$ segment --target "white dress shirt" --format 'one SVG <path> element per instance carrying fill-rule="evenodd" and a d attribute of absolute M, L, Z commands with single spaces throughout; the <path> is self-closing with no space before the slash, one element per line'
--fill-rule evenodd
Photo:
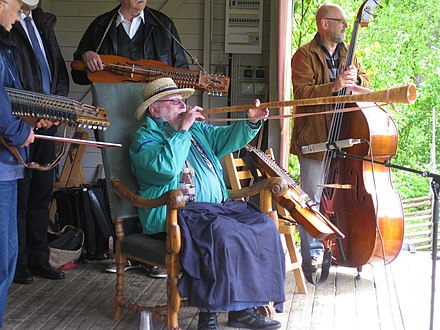
<path fill-rule="evenodd" d="M 118 11 L 118 15 L 116 21 L 116 27 L 118 27 L 120 23 L 121 24 L 122 24 L 124 29 L 131 40 L 133 38 L 142 22 L 144 22 L 144 11 L 141 11 L 139 15 L 133 18 L 131 22 L 125 19 L 121 13 L 122 12 Z"/>

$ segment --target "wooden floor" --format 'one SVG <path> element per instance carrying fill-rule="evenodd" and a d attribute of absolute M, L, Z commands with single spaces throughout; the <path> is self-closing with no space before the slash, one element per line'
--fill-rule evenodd
<path fill-rule="evenodd" d="M 283 313 L 276 315 L 276 319 L 283 323 L 283 329 L 307 330 L 312 329 L 381 329 L 385 330 L 398 329 L 418 330 L 429 329 L 430 323 L 432 262 L 430 254 L 422 252 L 411 254 L 403 251 L 392 264 L 386 267 L 382 265 L 364 265 L 360 280 L 355 279 L 356 269 L 332 266 L 329 278 L 325 284 L 318 288 L 308 285 L 309 294 L 305 295 L 296 293 L 293 275 L 289 274 L 286 285 L 287 299 Z M 57 281 L 35 278 L 32 285 L 12 285 L 9 291 L 8 304 L 3 329 L 139 329 L 140 315 L 126 311 L 120 321 L 109 320 L 116 274 L 104 273 L 105 264 L 89 262 L 75 269 L 67 271 L 65 280 Z M 142 270 L 130 270 L 128 278 L 128 294 L 146 302 L 153 303 L 165 300 L 165 281 L 160 279 L 153 280 Z M 183 308 L 180 314 L 180 324 L 183 329 L 197 329 L 197 310 L 193 308 Z M 438 290 L 434 303 L 437 314 L 433 329 L 440 329 L 440 304 Z M 227 313 L 221 313 L 219 318 L 221 327 L 227 330 Z M 158 329 L 165 328 L 163 324 L 155 322 L 153 328 Z M 437 288 L 440 281 L 437 276 Z"/>

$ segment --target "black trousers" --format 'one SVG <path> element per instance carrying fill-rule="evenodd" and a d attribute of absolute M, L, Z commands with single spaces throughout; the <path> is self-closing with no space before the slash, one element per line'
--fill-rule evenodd
<path fill-rule="evenodd" d="M 50 206 L 54 183 L 54 170 L 47 171 L 25 170 L 25 178 L 18 181 L 18 212 L 17 216 L 18 226 L 18 236 L 19 250 L 18 254 L 17 267 L 24 266 L 37 266 L 48 262 L 49 258 L 49 252 L 47 236 L 47 231 L 50 219 Z M 30 160 L 44 165 L 50 163 L 55 157 L 55 144 L 53 141 L 37 140 L 30 147 Z M 39 130 L 37 134 L 52 135 L 56 135 L 56 127 L 54 126 L 46 130 Z"/>

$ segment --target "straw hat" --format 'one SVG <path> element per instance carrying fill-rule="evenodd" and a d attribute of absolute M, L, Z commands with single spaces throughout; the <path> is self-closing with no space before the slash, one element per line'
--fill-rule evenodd
<path fill-rule="evenodd" d="M 22 2 L 30 6 L 33 6 L 38 5 L 39 1 L 40 0 L 22 0 Z"/>
<path fill-rule="evenodd" d="M 138 108 L 135 113 L 135 117 L 139 120 L 141 120 L 149 106 L 153 103 L 168 95 L 177 94 L 181 94 L 182 98 L 186 99 L 194 93 L 194 89 L 188 88 L 179 89 L 171 78 L 161 78 L 151 82 L 144 87 L 142 91 L 142 96 L 144 101 Z"/>

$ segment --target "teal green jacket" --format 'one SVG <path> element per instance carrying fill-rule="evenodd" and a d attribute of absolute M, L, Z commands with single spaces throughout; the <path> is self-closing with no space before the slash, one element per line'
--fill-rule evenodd
<path fill-rule="evenodd" d="M 219 160 L 227 154 L 242 148 L 255 137 L 261 126 L 261 120 L 256 126 L 246 121 L 238 121 L 228 126 L 213 126 L 198 121 L 193 124 L 189 131 L 176 131 L 166 122 L 146 116 L 146 122 L 136 132 L 130 147 L 131 167 L 139 185 L 138 194 L 145 198 L 155 198 L 171 189 L 177 189 L 181 171 L 187 160 L 195 170 L 196 201 L 218 203 L 228 199 L 228 193 L 224 182 L 222 168 Z M 151 210 L 139 209 L 139 217 L 145 234 L 152 234 L 166 231 L 165 225 L 166 219 L 166 207 L 161 207 Z M 195 139 L 213 165 L 215 173 L 211 170 L 191 139 Z"/>

